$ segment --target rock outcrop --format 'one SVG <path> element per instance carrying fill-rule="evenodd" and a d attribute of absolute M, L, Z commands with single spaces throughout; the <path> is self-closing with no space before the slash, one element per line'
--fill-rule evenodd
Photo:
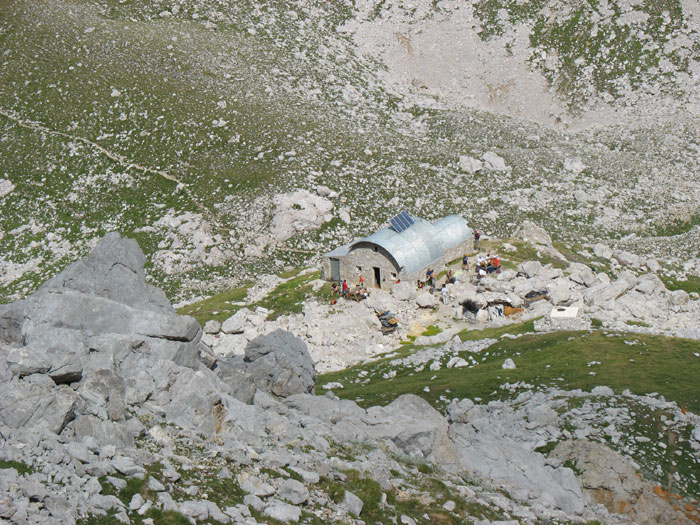
<path fill-rule="evenodd" d="M 512 404 L 494 402 L 481 406 L 468 399 L 451 401 L 444 416 L 418 395 L 401 395 L 385 406 L 362 407 L 329 393 L 314 397 L 315 367 L 303 339 L 279 329 L 247 341 L 243 355 L 214 356 L 200 339 L 202 331 L 192 318 L 178 316 L 162 293 L 145 283 L 143 256 L 135 242 L 110 234 L 84 259 L 72 265 L 25 300 L 0 307 L 0 459 L 10 466 L 0 470 L 0 518 L 13 523 L 71 523 L 90 515 L 111 513 L 122 522 L 157 511 L 175 511 L 192 520 L 254 524 L 252 513 L 285 522 L 298 522 L 303 510 L 329 522 L 361 519 L 367 502 L 348 489 L 329 498 L 318 484 L 341 483 L 350 475 L 371 478 L 385 491 L 406 490 L 421 477 L 416 465 L 438 465 L 445 485 L 462 500 L 490 506 L 505 518 L 573 520 L 608 519 L 609 512 L 588 502 L 591 480 L 606 469 L 584 452 L 576 453 L 588 473 L 582 485 L 567 464 L 572 452 L 562 447 L 548 459 L 536 450 L 546 442 L 571 438 L 570 431 L 559 429 L 564 419 L 577 435 L 596 436 L 586 413 L 576 420 L 555 410 L 566 396 L 586 397 L 586 393 L 524 391 Z M 388 363 L 418 369 L 444 361 L 449 369 L 475 364 L 471 357 L 496 342 L 491 339 L 462 342 L 448 333 L 426 338 L 427 349 Z M 609 487 L 613 503 L 634 494 L 635 518 L 665 519 L 676 515 L 663 501 L 650 496 L 648 488 L 626 487 L 624 493 Z M 511 275 L 508 281 L 489 280 L 500 292 L 463 287 L 463 297 L 483 296 L 487 305 L 538 282 L 551 270 L 539 267 L 532 277 Z M 654 278 L 622 278 L 608 285 L 622 294 L 611 294 L 607 301 L 619 301 L 629 293 L 663 294 Z M 222 495 L 208 484 L 205 474 L 228 486 L 222 507 L 213 499 Z M 234 335 L 245 331 L 247 314 L 222 325 Z M 459 520 L 476 521 L 451 500 L 442 505 Z M 128 480 L 149 488 L 124 500 Z M 676 406 L 641 397 L 638 403 L 654 403 L 664 410 L 681 414 Z M 571 294 L 583 305 L 584 289 L 577 283 Z M 610 389 L 598 389 L 590 396 L 612 396 Z M 679 309 L 688 308 L 681 296 L 674 300 Z M 697 421 L 690 438 L 698 442 Z M 404 523 L 413 518 L 396 516 Z"/>

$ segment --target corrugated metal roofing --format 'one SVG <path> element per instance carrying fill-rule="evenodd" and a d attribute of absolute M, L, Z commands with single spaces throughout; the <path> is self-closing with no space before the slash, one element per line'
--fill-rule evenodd
<path fill-rule="evenodd" d="M 366 237 L 326 254 L 326 257 L 341 257 L 365 243 L 379 246 L 386 250 L 395 260 L 398 265 L 410 275 L 414 274 L 439 260 L 443 255 L 445 251 L 469 239 L 472 235 L 463 218 L 452 214 L 433 223 L 415 217 L 415 223 L 398 234 L 391 226 L 384 228 Z"/>
<path fill-rule="evenodd" d="M 325 254 L 324 256 L 327 257 L 335 258 L 347 256 L 349 252 L 352 245 L 348 244 L 337 248 L 330 252 Z"/>

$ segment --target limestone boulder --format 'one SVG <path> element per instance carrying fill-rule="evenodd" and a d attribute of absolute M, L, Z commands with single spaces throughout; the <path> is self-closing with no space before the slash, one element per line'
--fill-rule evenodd
<path fill-rule="evenodd" d="M 447 433 L 448 427 L 447 420 L 425 400 L 412 394 L 404 394 L 385 407 L 372 407 L 367 410 L 367 415 L 363 420 L 368 426 L 368 434 L 379 439 L 389 439 L 405 453 L 412 456 L 424 458 L 447 464 L 456 462 L 457 452 Z"/>
<path fill-rule="evenodd" d="M 313 361 L 303 340 L 286 331 L 279 329 L 266 335 L 255 338 L 246 346 L 244 361 L 246 365 L 246 373 L 252 377 L 257 388 L 269 392 L 278 397 L 284 398 L 294 394 L 312 392 L 316 378 L 316 374 Z"/>
<path fill-rule="evenodd" d="M 83 370 L 81 358 L 89 352 L 82 344 L 78 346 L 66 345 L 62 340 L 57 340 L 52 343 L 43 344 L 36 342 L 26 346 L 10 349 L 6 357 L 6 361 L 10 371 L 19 377 L 23 377 L 33 374 L 47 374 L 57 384 L 77 382 L 81 379 Z"/>
<path fill-rule="evenodd" d="M 538 275 L 543 271 L 543 265 L 538 261 L 526 261 L 519 264 L 517 269 L 518 273 L 522 274 L 530 278 L 536 277 Z"/>
<path fill-rule="evenodd" d="M 535 245 L 550 247 L 552 246 L 552 242 L 551 238 L 544 229 L 538 226 L 533 221 L 524 221 L 515 234 L 515 237 Z"/>
<path fill-rule="evenodd" d="M 622 250 L 618 250 L 614 252 L 614 256 L 618 263 L 622 266 L 627 266 L 640 267 L 644 265 L 644 260 L 638 256 L 630 252 Z"/>
<path fill-rule="evenodd" d="M 551 460 L 573 463 L 579 473 L 581 486 L 592 501 L 605 505 L 610 512 L 627 515 L 635 523 L 691 523 L 682 512 L 673 508 L 666 500 L 655 495 L 653 484 L 645 481 L 628 459 L 602 444 L 582 439 L 560 441 L 549 456 Z"/>
<path fill-rule="evenodd" d="M 430 308 L 434 307 L 438 304 L 438 300 L 436 296 L 428 292 L 422 292 L 418 294 L 416 299 L 416 303 L 419 308 Z"/>
<path fill-rule="evenodd" d="M 391 286 L 391 295 L 396 299 L 402 301 L 407 301 L 412 300 L 416 298 L 416 292 L 414 286 L 410 283 L 406 281 L 402 281 Z"/>
<path fill-rule="evenodd" d="M 602 283 L 586 290 L 584 293 L 584 300 L 587 305 L 596 305 L 600 306 L 613 301 L 635 287 L 638 281 L 635 275 L 628 271 L 621 273 L 618 279 L 611 283 Z"/>
<path fill-rule="evenodd" d="M 643 294 L 652 296 L 663 292 L 666 288 L 663 282 L 654 274 L 645 274 L 638 277 L 638 282 L 636 286 L 636 290 Z"/>
<path fill-rule="evenodd" d="M 78 394 L 72 389 L 66 385 L 56 386 L 48 376 L 38 374 L 25 381 L 14 381 L 0 384 L 0 424 L 13 429 L 42 430 L 57 434 L 63 431 L 67 424 L 75 418 L 83 404 Z"/>
<path fill-rule="evenodd" d="M 0 341 L 30 349 L 46 345 L 45 351 L 66 353 L 66 363 L 51 365 L 58 368 L 54 374 L 59 381 L 69 381 L 78 376 L 77 357 L 84 366 L 87 353 L 81 345 L 92 339 L 116 337 L 121 341 L 138 339 L 150 342 L 150 349 L 163 358 L 174 360 L 186 366 L 198 366 L 198 347 L 202 332 L 197 322 L 191 317 L 177 315 L 162 291 L 146 283 L 143 265 L 145 258 L 137 243 L 130 239 L 121 238 L 116 232 L 104 236 L 90 254 L 69 266 L 24 300 L 0 306 Z M 118 351 L 121 347 L 112 345 L 94 349 L 86 344 L 92 350 Z M 28 365 L 30 356 L 26 354 L 21 361 Z M 18 362 L 15 368 L 20 372 L 22 365 Z"/>
<path fill-rule="evenodd" d="M 242 308 L 235 313 L 235 314 L 224 321 L 221 326 L 221 331 L 226 334 L 254 334 L 251 338 L 258 335 L 258 331 L 262 324 L 264 323 L 265 317 L 262 313 L 252 311 L 247 308 Z"/>
<path fill-rule="evenodd" d="M 613 250 L 607 245 L 602 243 L 596 243 L 593 247 L 593 252 L 596 257 L 608 260 L 612 258 L 613 254 Z"/>
<path fill-rule="evenodd" d="M 504 159 L 495 153 L 490 151 L 485 153 L 482 157 L 485 169 L 495 171 L 505 171 L 509 169 Z"/>
<path fill-rule="evenodd" d="M 586 265 L 579 263 L 571 263 L 568 268 L 569 278 L 572 282 L 588 287 L 595 285 L 598 281 L 597 277 L 591 269 Z"/>
<path fill-rule="evenodd" d="M 481 161 L 472 157 L 465 155 L 460 155 L 458 162 L 459 169 L 464 172 L 472 174 L 482 170 L 483 165 Z"/>
<path fill-rule="evenodd" d="M 541 454 L 523 448 L 513 438 L 491 430 L 488 426 L 483 426 L 482 420 L 471 417 L 468 424 L 453 423 L 450 428 L 450 434 L 458 451 L 459 465 L 467 475 L 482 477 L 499 487 L 503 488 L 517 499 L 530 500 L 546 508 L 560 509 L 568 513 L 579 513 L 584 509 L 585 501 L 577 480 L 573 472 L 568 468 L 551 466 Z"/>
<path fill-rule="evenodd" d="M 668 293 L 669 297 L 670 303 L 675 306 L 682 306 L 687 304 L 689 300 L 689 295 L 686 291 L 682 290 L 676 290 Z"/>

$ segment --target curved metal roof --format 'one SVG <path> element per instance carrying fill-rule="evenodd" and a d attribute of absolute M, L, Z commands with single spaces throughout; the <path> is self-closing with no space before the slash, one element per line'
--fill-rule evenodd
<path fill-rule="evenodd" d="M 349 252 L 365 243 L 380 246 L 392 256 L 398 265 L 411 275 L 434 263 L 442 257 L 445 251 L 468 239 L 471 235 L 464 219 L 455 215 L 451 215 L 432 223 L 419 218 L 414 219 L 415 223 L 400 233 L 389 227 L 384 228 L 349 245 Z"/>
<path fill-rule="evenodd" d="M 471 230 L 467 225 L 466 221 L 460 216 L 456 215 L 449 215 L 434 222 L 433 226 L 439 231 L 438 235 L 442 240 L 444 250 L 450 249 L 471 238 L 472 234 Z"/>

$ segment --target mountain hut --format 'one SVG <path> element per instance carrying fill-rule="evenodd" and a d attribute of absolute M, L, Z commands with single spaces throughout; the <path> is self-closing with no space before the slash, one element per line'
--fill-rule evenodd
<path fill-rule="evenodd" d="M 365 285 L 378 288 L 387 287 L 399 280 L 424 279 L 427 268 L 433 268 L 436 272 L 448 262 L 462 256 L 470 247 L 472 233 L 465 220 L 457 215 L 447 216 L 432 223 L 420 218 L 413 218 L 403 211 L 390 221 L 390 225 L 368 236 L 336 249 L 324 255 L 322 270 L 322 279 L 338 282 L 344 279 L 351 284 L 357 283 L 360 274 L 364 277 Z"/>

